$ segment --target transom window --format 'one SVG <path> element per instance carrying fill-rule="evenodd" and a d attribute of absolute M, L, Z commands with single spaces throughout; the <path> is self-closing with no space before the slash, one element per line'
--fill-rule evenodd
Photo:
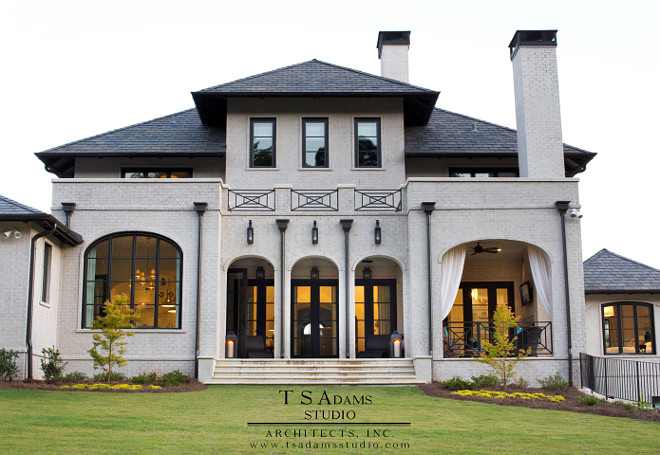
<path fill-rule="evenodd" d="M 181 169 L 149 168 L 127 168 L 122 170 L 122 178 L 192 178 L 192 169 L 186 168 Z"/>
<path fill-rule="evenodd" d="M 363 167 L 367 168 L 372 167 L 381 167 L 381 150 L 380 119 L 355 119 L 355 139 L 356 161 L 356 167 Z"/>
<path fill-rule="evenodd" d="M 251 119 L 250 132 L 250 167 L 275 167 L 276 139 L 276 119 Z"/>
<path fill-rule="evenodd" d="M 328 119 L 303 119 L 303 167 L 328 167 Z"/>
<path fill-rule="evenodd" d="M 519 177 L 518 169 L 514 167 L 510 168 L 506 167 L 500 168 L 450 168 L 449 173 L 449 177 Z"/>
<path fill-rule="evenodd" d="M 123 295 L 128 296 L 128 302 L 136 317 L 134 328 L 181 328 L 181 282 L 182 256 L 179 247 L 163 237 L 153 234 L 131 233 L 122 233 L 106 237 L 92 244 L 85 254 L 85 261 L 82 328 L 91 328 L 95 318 L 103 314 L 103 304 L 107 301 Z"/>
<path fill-rule="evenodd" d="M 621 303 L 606 304 L 602 306 L 602 315 L 604 348 L 605 354 L 656 354 L 653 320 L 653 312 L 652 305 L 644 303 L 628 302 L 619 302 Z"/>

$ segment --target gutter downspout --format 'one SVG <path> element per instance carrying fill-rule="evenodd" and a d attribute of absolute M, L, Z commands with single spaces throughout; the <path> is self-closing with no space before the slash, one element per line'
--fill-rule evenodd
<path fill-rule="evenodd" d="M 436 202 L 422 202 L 422 208 L 426 216 L 427 238 L 427 286 L 428 308 L 428 323 L 429 327 L 428 342 L 429 355 L 432 357 L 433 351 L 433 331 L 432 308 L 432 274 L 431 251 L 431 236 L 430 219 L 435 207 Z"/>
<path fill-rule="evenodd" d="M 27 315 L 26 327 L 27 361 L 27 379 L 33 379 L 32 356 L 32 327 L 33 311 L 34 279 L 34 265 L 36 242 L 39 238 L 45 237 L 53 234 L 57 230 L 57 226 L 55 223 L 52 228 L 46 231 L 41 232 L 34 235 L 31 240 L 30 251 L 30 270 L 28 286 Z"/>
<path fill-rule="evenodd" d="M 198 216 L 198 228 L 197 263 L 196 299 L 196 322 L 195 345 L 195 355 L 194 360 L 195 364 L 194 375 L 197 380 L 199 377 L 199 368 L 198 361 L 200 342 L 200 332 L 201 298 L 200 293 L 201 277 L 201 262 L 202 240 L 202 218 L 209 204 L 205 202 L 194 202 L 194 209 Z"/>
<path fill-rule="evenodd" d="M 340 222 L 345 235 L 344 249 L 345 257 L 345 294 L 346 332 L 346 358 L 350 358 L 350 315 L 349 309 L 350 293 L 350 273 L 349 250 L 349 233 L 353 223 L 353 219 L 341 219 Z"/>
<path fill-rule="evenodd" d="M 277 219 L 276 222 L 281 235 L 280 250 L 280 296 L 281 306 L 280 329 L 280 337 L 281 341 L 280 346 L 280 358 L 285 358 L 285 348 L 284 344 L 285 336 L 285 250 L 286 252 L 285 243 L 285 233 L 289 223 L 289 219 Z"/>
<path fill-rule="evenodd" d="M 573 386 L 572 375 L 572 360 L 573 356 L 572 349 L 571 311 L 570 300 L 567 254 L 567 248 L 565 224 L 565 215 L 569 207 L 570 201 L 557 201 L 555 204 L 560 216 L 560 220 L 562 233 L 563 257 L 565 294 L 566 310 L 566 316 L 568 359 L 568 368 L 569 384 Z"/>

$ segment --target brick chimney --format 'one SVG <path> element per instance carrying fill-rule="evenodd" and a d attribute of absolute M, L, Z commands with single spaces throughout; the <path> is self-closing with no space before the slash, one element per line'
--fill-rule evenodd
<path fill-rule="evenodd" d="M 519 171 L 521 177 L 548 178 L 561 178 L 565 177 L 559 98 L 556 52 L 557 41 L 556 30 L 519 30 L 515 34 L 509 46 L 513 69 L 516 110 Z"/>
<path fill-rule="evenodd" d="M 381 76 L 405 82 L 409 82 L 408 65 L 408 51 L 410 43 L 410 31 L 380 31 L 378 37 L 377 45 L 379 58 L 381 61 Z"/>

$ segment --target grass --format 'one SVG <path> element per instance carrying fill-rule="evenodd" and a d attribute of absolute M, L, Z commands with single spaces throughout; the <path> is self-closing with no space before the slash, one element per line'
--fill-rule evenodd
<path fill-rule="evenodd" d="M 0 453 L 97 453 L 101 454 L 128 453 L 245 453 L 344 453 L 461 454 L 520 453 L 551 454 L 654 453 L 660 446 L 660 427 L 657 423 L 566 412 L 511 407 L 428 397 L 415 387 L 310 387 L 288 386 L 212 386 L 201 392 L 162 394 L 130 394 L 0 389 Z M 304 411 L 317 410 L 353 410 L 357 414 L 353 422 L 412 422 L 410 427 L 373 427 L 373 429 L 389 429 L 388 438 L 376 437 L 366 438 L 366 427 L 351 426 L 345 419 L 342 425 L 248 427 L 247 422 L 303 422 Z M 353 429 L 358 437 L 267 437 L 267 431 L 290 429 Z M 260 443 L 298 444 L 331 443 L 380 444 L 378 449 L 302 448 L 258 448 Z M 316 405 L 324 390 L 331 396 L 371 396 L 372 405 Z M 315 404 L 304 406 L 299 403 L 301 390 L 311 390 Z M 385 449 L 383 445 L 387 443 L 410 444 L 409 448 Z M 293 390 L 288 406 L 284 404 L 283 389 Z"/>

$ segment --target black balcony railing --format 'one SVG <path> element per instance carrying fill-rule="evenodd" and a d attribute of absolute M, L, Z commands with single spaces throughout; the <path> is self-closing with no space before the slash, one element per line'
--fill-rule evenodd
<path fill-rule="evenodd" d="M 448 358 L 455 357 L 477 357 L 483 350 L 483 346 L 485 342 L 493 343 L 493 337 L 494 327 L 492 322 L 444 322 L 444 357 Z M 529 351 L 529 356 L 537 356 L 547 354 L 552 354 L 551 331 L 551 322 L 538 322 L 522 322 L 510 330 L 510 337 L 517 349 L 521 351 Z"/>
<path fill-rule="evenodd" d="M 402 199 L 401 190 L 382 190 L 377 189 L 373 190 L 355 190 L 355 194 L 354 207 L 356 211 L 365 210 L 375 210 L 400 211 L 402 208 Z"/>
<path fill-rule="evenodd" d="M 306 210 L 313 211 L 338 211 L 338 190 L 292 190 L 291 197 L 292 211 Z"/>
<path fill-rule="evenodd" d="M 581 385 L 607 397 L 623 399 L 630 401 L 651 403 L 652 396 L 660 396 L 660 364 L 656 363 L 607 357 L 599 357 L 581 353 L 580 357 L 581 375 Z"/>
<path fill-rule="evenodd" d="M 275 190 L 228 190 L 228 210 L 233 211 L 275 211 Z"/>

